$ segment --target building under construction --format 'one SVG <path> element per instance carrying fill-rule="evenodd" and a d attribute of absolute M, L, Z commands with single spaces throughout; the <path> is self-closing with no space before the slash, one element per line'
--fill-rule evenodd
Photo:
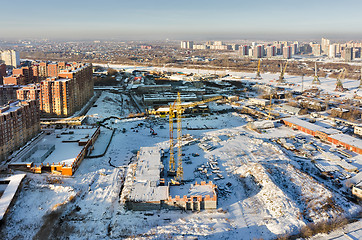
<path fill-rule="evenodd" d="M 164 166 L 161 161 L 161 151 L 156 147 L 142 147 L 138 153 L 137 162 L 128 166 L 127 172 L 121 197 L 121 202 L 124 202 L 126 206 L 129 210 L 156 210 L 164 208 L 169 209 L 198 210 L 209 209 L 216 209 L 217 203 L 216 185 L 211 182 L 208 183 L 204 182 L 192 184 L 178 185 L 173 185 L 170 183 L 165 181 L 161 176 L 165 175 L 164 170 Z"/>

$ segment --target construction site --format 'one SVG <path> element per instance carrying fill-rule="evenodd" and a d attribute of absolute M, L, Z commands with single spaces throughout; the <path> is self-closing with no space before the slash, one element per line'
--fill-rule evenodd
<path fill-rule="evenodd" d="M 44 142 L 29 145 L 28 155 L 22 153 L 10 163 L 11 171 L 26 173 L 22 186 L 1 227 L 1 236 L 5 239 L 25 238 L 42 239 L 174 239 L 239 239 L 243 237 L 268 239 L 306 237 L 306 229 L 347 221 L 343 235 L 353 238 L 361 235 L 361 225 L 348 225 L 352 218 L 361 224 L 359 217 L 362 209 L 359 202 L 362 161 L 359 136 L 353 133 L 353 126 L 359 126 L 360 118 L 352 121 L 344 110 L 333 115 L 330 108 L 346 106 L 345 97 L 356 102 L 362 95 L 359 81 L 346 79 L 344 69 L 337 80 L 319 77 L 316 62 L 313 76 L 305 77 L 289 75 L 287 61 L 280 64 L 280 74 L 263 72 L 263 61 L 259 61 L 255 73 L 202 71 L 190 69 L 165 69 L 111 66 L 119 72 L 119 85 L 95 87 L 96 96 L 83 115 L 51 123 L 43 120 Z M 80 119 L 80 126 L 65 124 Z M 67 175 L 66 167 L 73 169 Z M 338 87 L 340 81 L 344 89 Z"/>

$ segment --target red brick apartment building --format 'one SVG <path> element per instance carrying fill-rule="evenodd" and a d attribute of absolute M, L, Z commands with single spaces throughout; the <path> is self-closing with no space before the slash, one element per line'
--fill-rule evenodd
<path fill-rule="evenodd" d="M 34 79 L 33 78 L 33 71 L 32 67 L 23 67 L 21 68 L 13 69 L 13 76 L 17 76 L 21 75 L 25 77 L 25 81 L 27 85 L 28 84 L 32 83 Z"/>
<path fill-rule="evenodd" d="M 25 86 L 20 89 L 16 90 L 16 95 L 18 100 L 34 100 L 39 101 L 40 97 L 40 85 L 38 84 L 28 84 L 30 85 Z"/>
<path fill-rule="evenodd" d="M 75 96 L 74 92 L 75 88 L 73 79 L 63 79 L 49 78 L 45 81 L 42 81 L 40 87 L 40 110 L 47 115 L 68 116 L 75 112 L 75 99 L 74 101 Z"/>
<path fill-rule="evenodd" d="M 0 108 L 0 161 L 5 160 L 12 152 L 16 150 L 23 145 L 37 134 L 40 130 L 40 125 L 39 108 L 37 105 L 36 101 L 17 101 L 5 106 Z"/>
<path fill-rule="evenodd" d="M 10 101 L 16 100 L 17 99 L 17 95 L 16 92 L 19 88 L 19 86 L 15 85 L 1 85 L 0 88 L 0 106 L 3 105 L 7 104 Z"/>
<path fill-rule="evenodd" d="M 24 85 L 28 84 L 26 80 L 26 77 L 22 75 L 15 75 L 11 76 L 5 77 L 3 79 L 3 84 L 6 85 Z"/>
<path fill-rule="evenodd" d="M 6 77 L 6 65 L 4 64 L 0 64 L 0 85 L 4 84 L 3 83 L 3 78 Z"/>
<path fill-rule="evenodd" d="M 34 86 L 28 87 L 24 87 L 18 91 L 18 98 L 24 100 L 31 100 L 38 99 L 40 109 L 43 115 L 50 116 L 59 116 L 63 117 L 72 115 L 76 111 L 82 108 L 93 95 L 92 65 L 88 64 L 75 63 L 67 64 L 64 61 L 59 63 L 49 64 L 45 63 L 41 63 L 34 69 L 37 69 L 39 77 L 43 77 L 45 73 L 53 76 L 47 78 L 41 82 L 39 87 Z"/>

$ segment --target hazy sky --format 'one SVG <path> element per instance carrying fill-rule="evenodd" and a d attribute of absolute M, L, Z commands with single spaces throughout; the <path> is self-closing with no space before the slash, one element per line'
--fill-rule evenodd
<path fill-rule="evenodd" d="M 109 38 L 130 39 L 198 39 L 219 38 L 223 39 L 264 38 L 276 38 L 295 37 L 302 38 L 326 36 L 332 38 L 347 38 L 362 39 L 362 0 L 356 0 L 253 0 L 132 0 L 62 0 L 58 1 L 50 0 L 4 0 L 1 5 L 0 22 L 0 38 L 51 38 L 74 39 L 105 39 Z"/>

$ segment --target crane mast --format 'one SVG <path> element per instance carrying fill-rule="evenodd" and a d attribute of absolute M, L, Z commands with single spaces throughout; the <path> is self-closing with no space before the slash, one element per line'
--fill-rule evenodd
<path fill-rule="evenodd" d="M 178 181 L 182 181 L 183 179 L 183 175 L 182 156 L 182 133 L 181 116 L 182 112 L 181 103 L 181 99 L 180 92 L 178 92 L 177 97 L 176 109 L 177 119 L 177 145 L 178 149 L 177 156 L 177 167 L 176 178 Z"/>
<path fill-rule="evenodd" d="M 169 163 L 169 167 L 168 171 L 169 175 L 171 175 L 175 173 L 175 168 L 174 151 L 174 146 L 173 129 L 173 124 L 174 106 L 175 102 L 172 106 L 172 104 L 170 104 L 169 109 L 169 133 L 170 137 L 169 141 L 170 149 L 169 151 L 170 155 Z"/>
<path fill-rule="evenodd" d="M 284 75 L 287 67 L 288 62 L 286 62 L 284 67 L 284 69 L 282 64 L 280 65 L 281 69 L 281 73 L 279 78 L 279 82 L 282 83 L 286 82 L 285 81 Z"/>
<path fill-rule="evenodd" d="M 261 59 L 259 59 L 258 64 L 256 75 L 256 79 L 261 79 L 260 67 L 261 63 Z"/>
<path fill-rule="evenodd" d="M 314 80 L 313 78 L 312 84 L 320 84 L 320 82 L 317 72 L 317 65 L 315 61 L 315 71 Z"/>
<path fill-rule="evenodd" d="M 360 83 L 359 88 L 362 88 L 362 67 L 361 70 Z"/>
<path fill-rule="evenodd" d="M 337 78 L 335 91 L 338 91 L 343 92 L 345 90 L 343 86 L 342 80 L 345 78 L 346 72 L 346 68 L 343 68 L 343 69 L 340 74 L 339 74 Z"/>

